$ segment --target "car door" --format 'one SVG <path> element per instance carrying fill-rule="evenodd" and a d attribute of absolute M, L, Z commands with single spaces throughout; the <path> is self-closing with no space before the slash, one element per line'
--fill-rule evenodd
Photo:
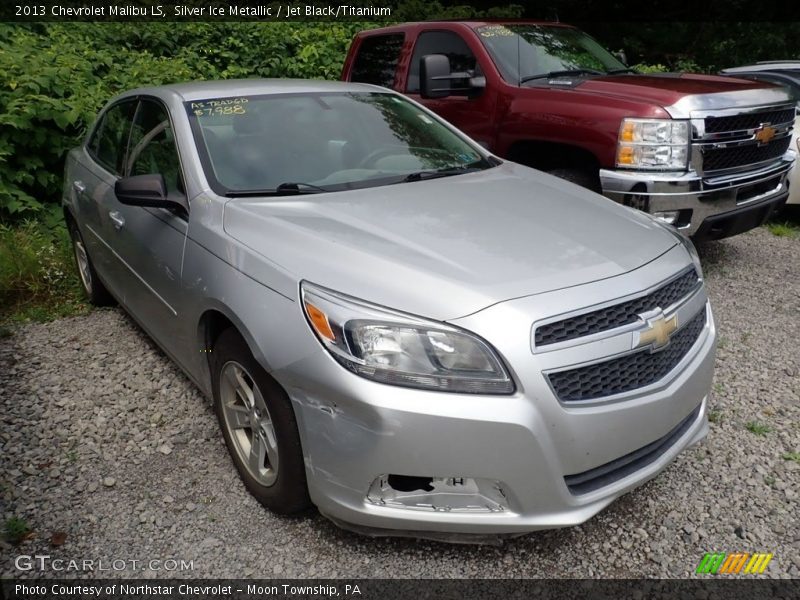
<path fill-rule="evenodd" d="M 185 241 L 188 227 L 188 215 L 186 211 L 124 205 L 114 197 L 109 207 L 110 233 L 115 257 L 125 269 L 126 306 L 143 326 L 169 353 L 176 355 L 183 341 L 178 321 L 180 317 L 182 292 L 181 271 Z M 123 172 L 124 176 L 151 174 L 159 174 L 164 176 L 168 197 L 185 201 L 185 186 L 177 147 L 167 108 L 155 98 L 141 97 L 133 121 Z"/>
<path fill-rule="evenodd" d="M 417 37 L 412 54 L 405 87 L 405 93 L 426 106 L 463 131 L 486 148 L 491 148 L 494 136 L 493 118 L 496 102 L 496 93 L 489 87 L 469 92 L 455 92 L 448 97 L 435 99 L 425 99 L 420 96 L 420 61 L 425 56 L 433 54 L 443 54 L 450 59 L 451 72 L 466 72 L 475 77 L 481 76 L 486 72 L 467 42 L 458 32 L 441 30 L 424 30 Z"/>
<path fill-rule="evenodd" d="M 128 139 L 137 101 L 133 98 L 123 100 L 108 107 L 101 115 L 85 146 L 81 148 L 70 172 L 76 219 L 88 251 L 96 270 L 109 289 L 119 297 L 124 294 L 121 276 L 125 274 L 118 268 L 119 264 L 113 257 L 112 238 L 109 234 L 109 204 L 115 200 L 114 185 L 123 172 Z"/>

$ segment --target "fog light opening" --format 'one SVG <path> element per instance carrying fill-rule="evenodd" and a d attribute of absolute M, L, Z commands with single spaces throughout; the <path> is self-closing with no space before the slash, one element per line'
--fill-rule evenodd
<path fill-rule="evenodd" d="M 432 478 L 428 477 L 420 477 L 397 475 L 388 475 L 388 485 L 395 490 L 403 492 L 424 491 L 433 491 Z"/>
<path fill-rule="evenodd" d="M 656 218 L 666 223 L 671 225 L 675 225 L 678 221 L 680 216 L 680 211 L 666 211 L 662 212 L 658 212 L 652 213 Z"/>
<path fill-rule="evenodd" d="M 388 474 L 377 477 L 371 484 L 366 497 L 367 502 L 372 505 L 417 510 L 449 512 L 482 512 L 486 513 L 503 512 L 509 509 L 508 502 L 501 483 L 493 480 L 462 477 L 458 476 L 448 477 L 429 477 Z"/>

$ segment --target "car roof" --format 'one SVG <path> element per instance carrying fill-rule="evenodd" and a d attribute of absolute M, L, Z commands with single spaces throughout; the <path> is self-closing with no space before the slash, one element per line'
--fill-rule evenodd
<path fill-rule="evenodd" d="M 390 90 L 372 85 L 346 82 L 317 80 L 287 79 L 233 79 L 229 80 L 203 81 L 170 84 L 161 86 L 137 88 L 126 92 L 118 97 L 149 95 L 164 98 L 171 96 L 183 101 L 188 101 L 245 95 L 342 92 L 374 92 L 378 91 L 389 92 Z"/>
<path fill-rule="evenodd" d="M 785 60 L 783 61 L 766 61 L 755 63 L 755 64 L 729 68 L 722 70 L 721 72 L 726 74 L 743 73 L 748 73 L 764 71 L 789 70 L 796 70 L 800 71 L 800 60 Z"/>
<path fill-rule="evenodd" d="M 436 26 L 437 24 L 462 25 L 471 29 L 477 29 L 484 26 L 499 25 L 534 25 L 546 27 L 555 27 L 575 29 L 575 27 L 566 23 L 555 21 L 546 21 L 526 19 L 504 18 L 484 18 L 482 19 L 441 19 L 430 21 L 424 21 L 408 22 L 381 27 L 373 29 L 364 30 L 358 33 L 358 37 L 367 37 L 373 35 L 379 35 L 387 33 L 394 33 L 416 28 L 423 27 L 429 29 Z"/>

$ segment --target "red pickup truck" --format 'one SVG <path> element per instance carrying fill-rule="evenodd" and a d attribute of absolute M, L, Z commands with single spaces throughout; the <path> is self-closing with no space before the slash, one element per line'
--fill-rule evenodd
<path fill-rule="evenodd" d="M 796 106 L 786 89 L 765 83 L 712 76 L 684 74 L 642 75 L 634 72 L 582 31 L 562 23 L 525 22 L 445 21 L 413 23 L 360 32 L 352 43 L 341 75 L 344 80 L 376 84 L 403 92 L 445 118 L 498 156 L 558 175 L 599 192 L 616 201 L 652 213 L 697 240 L 723 238 L 756 227 L 785 202 L 788 192 L 786 175 L 795 160 L 790 144 Z"/>

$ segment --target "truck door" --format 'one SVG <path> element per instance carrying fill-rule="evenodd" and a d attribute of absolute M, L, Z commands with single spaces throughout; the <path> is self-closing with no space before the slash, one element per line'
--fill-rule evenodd
<path fill-rule="evenodd" d="M 483 76 L 489 65 L 483 65 L 459 32 L 439 30 L 422 31 L 416 41 L 409 66 L 405 89 L 405 93 L 426 106 L 466 133 L 484 147 L 492 149 L 494 138 L 494 130 L 493 126 L 496 96 L 489 87 L 471 92 L 458 92 L 446 98 L 434 99 L 424 99 L 420 97 L 420 62 L 424 56 L 432 54 L 444 54 L 450 59 L 451 72 L 467 72 L 476 77 Z"/>

